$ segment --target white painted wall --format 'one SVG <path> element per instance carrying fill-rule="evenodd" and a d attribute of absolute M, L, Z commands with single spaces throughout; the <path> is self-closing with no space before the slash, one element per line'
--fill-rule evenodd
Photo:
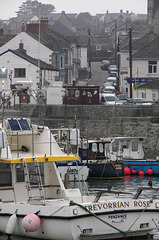
<path fill-rule="evenodd" d="M 133 77 L 144 77 L 149 78 L 147 77 L 155 78 L 159 77 L 159 61 L 157 61 L 157 66 L 158 72 L 154 74 L 150 73 L 152 74 L 148 73 L 148 61 L 150 60 L 133 60 L 132 65 L 133 68 L 132 69 Z"/>
<path fill-rule="evenodd" d="M 81 47 L 81 60 L 80 58 L 81 62 L 81 68 L 87 68 L 88 64 L 87 63 L 87 48 L 83 47 Z"/>
<path fill-rule="evenodd" d="M 53 51 L 51 51 L 51 50 L 40 43 L 25 32 L 21 32 L 8 42 L 1 47 L 0 49 L 0 53 L 4 53 L 3 52 L 8 50 L 9 49 L 14 50 L 19 49 L 19 44 L 21 41 L 24 45 L 24 49 L 25 49 L 27 54 L 32 57 L 36 59 L 40 59 L 45 62 L 49 64 L 50 64 L 49 58 L 50 59 L 51 59 L 50 55 L 51 55 Z"/>
<path fill-rule="evenodd" d="M 53 83 L 53 85 L 48 88 L 47 91 L 47 104 L 61 104 L 59 105 L 63 104 L 63 97 L 65 92 L 63 91 L 65 91 L 63 87 L 62 86 L 62 82 L 61 85 L 58 83 L 59 84 Z"/>

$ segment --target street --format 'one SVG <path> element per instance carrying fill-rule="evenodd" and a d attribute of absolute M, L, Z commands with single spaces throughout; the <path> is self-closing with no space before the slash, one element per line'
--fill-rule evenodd
<path fill-rule="evenodd" d="M 107 71 L 103 71 L 101 68 L 101 63 L 99 62 L 92 62 L 91 65 L 91 78 L 88 82 L 88 85 L 94 85 L 102 87 L 104 82 L 108 76 L 108 72 Z"/>

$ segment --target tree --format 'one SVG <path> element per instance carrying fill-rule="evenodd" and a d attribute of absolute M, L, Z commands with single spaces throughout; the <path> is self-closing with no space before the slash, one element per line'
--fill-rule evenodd
<path fill-rule="evenodd" d="M 39 16 L 39 14 L 42 16 L 47 16 L 53 12 L 55 11 L 55 9 L 54 5 L 50 4 L 43 4 L 41 3 L 37 0 L 26 0 L 26 2 L 23 2 L 21 6 L 19 7 L 19 11 L 15 12 L 17 13 L 17 16 L 22 16 L 28 14 L 30 15 L 31 14 Z"/>

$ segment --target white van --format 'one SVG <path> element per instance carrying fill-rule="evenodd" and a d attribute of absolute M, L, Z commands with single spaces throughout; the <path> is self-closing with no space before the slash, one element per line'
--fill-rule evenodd
<path fill-rule="evenodd" d="M 106 93 L 102 93 L 101 95 L 101 99 L 100 100 L 101 104 L 108 105 L 122 105 L 123 103 L 119 101 L 119 98 L 114 94 Z"/>
<path fill-rule="evenodd" d="M 116 91 L 114 86 L 110 84 L 108 85 L 104 84 L 104 88 L 102 92 L 103 93 L 114 93 L 114 95 Z"/>
<path fill-rule="evenodd" d="M 108 77 L 106 81 L 106 82 L 111 84 L 115 86 L 117 85 L 117 78 L 115 77 Z"/>

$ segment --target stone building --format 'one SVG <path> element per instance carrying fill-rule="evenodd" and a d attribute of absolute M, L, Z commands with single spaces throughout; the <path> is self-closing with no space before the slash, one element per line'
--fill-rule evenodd
<path fill-rule="evenodd" d="M 153 26 L 154 30 L 155 33 L 158 34 L 159 34 L 159 1 L 157 0 L 148 0 L 148 24 L 149 26 Z"/>

